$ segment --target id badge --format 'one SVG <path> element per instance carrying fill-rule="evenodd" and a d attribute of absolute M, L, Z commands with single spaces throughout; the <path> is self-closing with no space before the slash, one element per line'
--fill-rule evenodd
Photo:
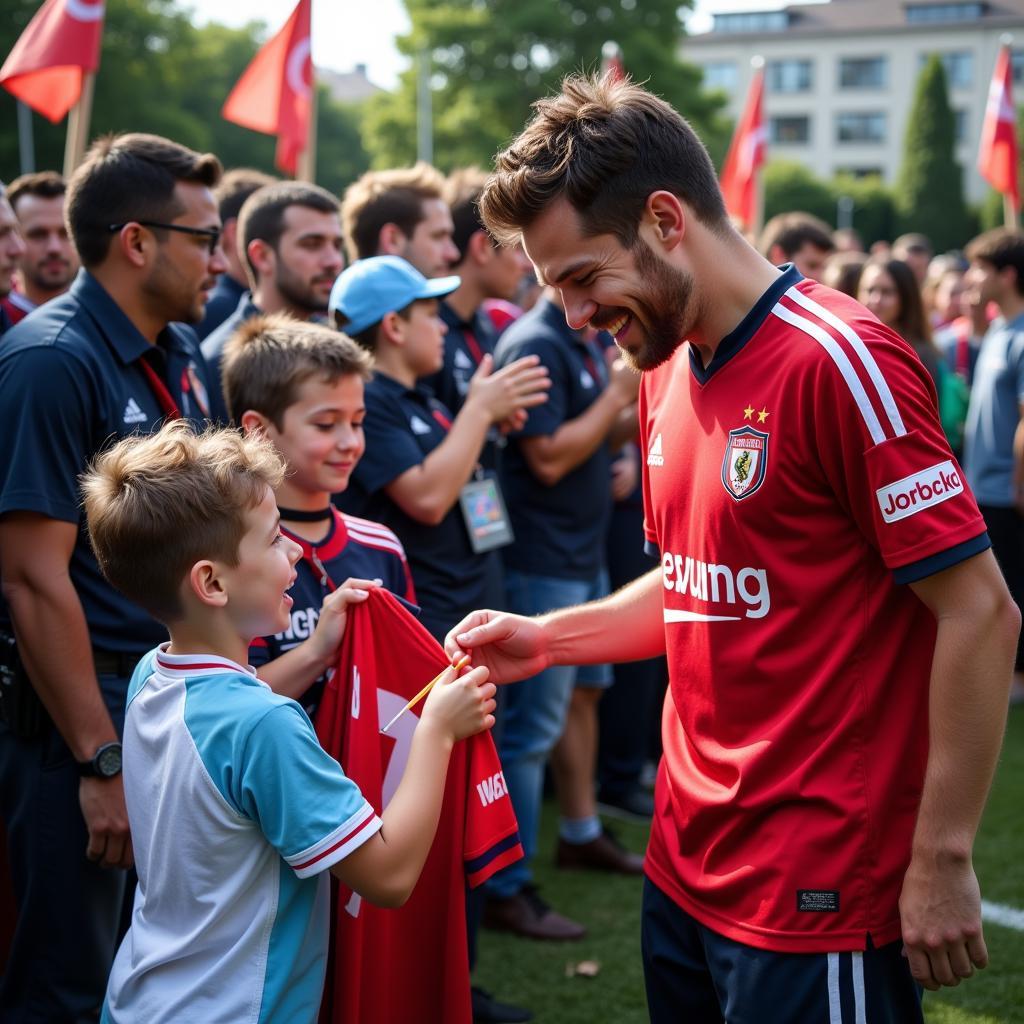
<path fill-rule="evenodd" d="M 459 501 L 474 553 L 483 553 L 513 542 L 513 534 L 498 482 L 495 478 L 485 477 L 468 483 L 460 491 Z"/>

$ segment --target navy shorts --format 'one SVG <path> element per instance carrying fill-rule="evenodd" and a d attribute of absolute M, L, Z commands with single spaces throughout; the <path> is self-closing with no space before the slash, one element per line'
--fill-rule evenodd
<path fill-rule="evenodd" d="M 870 945 L 864 952 L 805 954 L 766 952 L 726 938 L 697 922 L 651 882 L 645 878 L 642 915 L 642 949 L 648 1007 L 652 1024 L 911 1024 L 923 1024 L 920 987 L 913 980 L 899 941 L 877 948 Z"/>

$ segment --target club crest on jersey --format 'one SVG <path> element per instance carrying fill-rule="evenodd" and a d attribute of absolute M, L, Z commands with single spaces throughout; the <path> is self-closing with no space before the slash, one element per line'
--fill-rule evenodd
<path fill-rule="evenodd" d="M 769 433 L 759 431 L 747 425 L 730 431 L 721 473 L 722 481 L 729 494 L 738 501 L 748 497 L 759 489 L 766 476 Z"/>

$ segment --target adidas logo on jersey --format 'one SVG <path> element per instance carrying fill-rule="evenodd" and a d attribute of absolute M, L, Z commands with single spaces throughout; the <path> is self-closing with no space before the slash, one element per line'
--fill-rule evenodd
<path fill-rule="evenodd" d="M 662 467 L 664 464 L 662 434 L 658 433 L 651 443 L 647 460 L 648 467 Z"/>
<path fill-rule="evenodd" d="M 594 379 L 586 369 L 581 369 L 580 374 L 580 383 L 583 388 L 588 389 L 593 388 L 595 383 Z"/>
<path fill-rule="evenodd" d="M 477 792 L 483 806 L 486 807 L 503 797 L 507 796 L 508 792 L 503 773 L 499 771 L 492 776 L 487 777 L 476 785 Z"/>
<path fill-rule="evenodd" d="M 453 361 L 455 367 L 472 370 L 474 368 L 474 364 L 466 354 L 459 348 L 455 353 Z"/>
<path fill-rule="evenodd" d="M 419 417 L 414 415 L 409 422 L 412 433 L 416 435 L 426 435 L 431 433 L 431 428 L 426 422 Z"/>
<path fill-rule="evenodd" d="M 948 460 L 876 490 L 876 497 L 885 523 L 896 522 L 949 499 L 963 492 L 964 488 L 960 473 L 952 461 Z"/>
<path fill-rule="evenodd" d="M 134 398 L 130 397 L 123 413 L 123 421 L 127 424 L 132 424 L 144 422 L 148 420 L 148 414 L 141 409 Z"/>

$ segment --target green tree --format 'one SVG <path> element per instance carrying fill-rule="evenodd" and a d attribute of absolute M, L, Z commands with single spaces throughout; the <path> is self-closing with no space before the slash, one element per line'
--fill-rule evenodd
<path fill-rule="evenodd" d="M 683 33 L 678 0 L 406 0 L 412 30 L 397 41 L 401 50 L 411 57 L 428 52 L 432 70 L 434 162 L 443 169 L 470 164 L 488 165 L 494 153 L 513 138 L 528 120 L 532 100 L 556 90 L 564 74 L 581 69 L 592 70 L 600 65 L 602 44 L 613 39 L 622 47 L 625 67 L 631 74 L 682 112 L 717 152 L 721 147 L 720 97 L 702 92 L 700 70 L 679 60 L 678 49 Z M 368 102 L 362 140 L 377 167 L 407 164 L 416 158 L 416 64 L 403 74 L 396 93 L 376 95 Z"/>
<path fill-rule="evenodd" d="M 831 224 L 835 222 L 836 204 L 834 193 L 827 183 L 819 179 L 806 167 L 794 161 L 772 160 L 765 166 L 763 179 L 764 195 L 764 222 L 777 214 L 793 211 L 801 211 L 813 214 Z"/>
<path fill-rule="evenodd" d="M 144 131 L 164 135 L 200 151 L 214 151 L 227 166 L 252 166 L 273 172 L 274 139 L 223 121 L 219 113 L 224 99 L 265 38 L 266 27 L 256 21 L 238 29 L 215 24 L 196 28 L 189 12 L 173 0 L 120 0 L 107 6 L 100 71 L 97 77 L 91 129 L 93 136 L 110 131 Z M 338 192 L 369 165 L 360 142 L 358 110 L 336 103 L 323 88 L 318 95 L 318 181 Z M 8 180 L 20 171 L 14 99 L 0 89 L 0 177 Z M 61 169 L 66 124 L 54 125 L 34 115 L 36 166 Z M 0 22 L 0 53 L 6 54 L 39 5 L 39 0 L 7 0 L 14 8 L 13 16 Z"/>
<path fill-rule="evenodd" d="M 932 54 L 919 76 L 904 141 L 904 155 L 894 191 L 900 231 L 921 231 L 930 237 L 937 252 L 962 245 L 972 231 L 972 221 L 964 199 L 962 183 L 962 169 L 954 158 L 955 120 L 949 102 L 945 71 L 938 56 Z"/>
<path fill-rule="evenodd" d="M 853 202 L 852 224 L 867 246 L 878 240 L 890 240 L 897 236 L 895 207 L 892 192 L 877 175 L 858 178 L 841 174 L 830 184 L 837 203 L 841 196 L 849 197 Z"/>

